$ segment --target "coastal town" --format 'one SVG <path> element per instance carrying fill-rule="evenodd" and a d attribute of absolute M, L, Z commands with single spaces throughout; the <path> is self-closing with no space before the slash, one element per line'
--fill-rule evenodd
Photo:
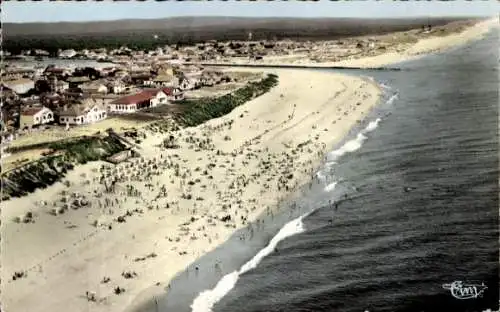
<path fill-rule="evenodd" d="M 419 39 L 460 31 L 471 25 L 472 21 L 462 21 L 434 27 L 424 25 L 422 28 L 389 35 L 369 36 L 326 41 L 252 40 L 252 33 L 248 33 L 248 40 L 220 42 L 214 40 L 189 46 L 173 44 L 158 47 L 152 51 L 133 50 L 124 46 L 118 49 L 59 50 L 55 58 L 49 58 L 50 52 L 39 49 L 24 51 L 18 55 L 12 55 L 7 51 L 3 51 L 6 62 L 1 67 L 2 89 L 2 142 L 7 144 L 27 133 L 40 132 L 53 127 L 61 127 L 71 132 L 74 127 L 95 123 L 124 114 L 130 115 L 159 106 L 180 103 L 185 99 L 219 95 L 225 93 L 214 91 L 227 89 L 226 94 L 247 80 L 255 80 L 257 76 L 231 74 L 226 68 L 210 67 L 210 64 L 333 64 L 387 53 L 404 51 Z M 65 60 L 65 65 L 51 64 L 49 60 Z M 233 85 L 226 88 L 212 88 L 219 85 Z M 90 61 L 93 65 L 85 66 L 77 65 Z"/>
<path fill-rule="evenodd" d="M 382 88 L 369 79 L 325 71 L 256 67 L 260 65 L 284 65 L 330 66 L 343 62 L 354 67 L 360 64 L 389 64 L 422 54 L 446 49 L 484 35 L 491 24 L 475 21 L 462 21 L 443 26 L 424 26 L 408 31 L 324 41 L 274 40 L 255 40 L 249 32 L 247 40 L 211 41 L 185 46 L 166 44 L 151 50 L 132 49 L 126 46 L 116 49 L 59 50 L 56 56 L 40 48 L 13 55 L 3 51 L 6 61 L 1 69 L 2 199 L 6 201 L 2 210 L 3 240 L 2 306 L 18 311 L 125 311 L 152 311 L 151 300 L 170 291 L 170 282 L 180 271 L 190 270 L 196 274 L 221 268 L 230 274 L 229 263 L 212 263 L 191 267 L 195 261 L 229 239 L 238 229 L 239 241 L 251 244 L 255 231 L 266 231 L 264 220 L 274 220 L 286 202 L 292 203 L 290 215 L 302 211 L 296 200 L 306 191 L 323 183 L 333 189 L 337 181 L 321 181 L 315 172 L 331 146 L 342 141 L 353 126 L 361 124 L 382 96 Z M 230 67 L 247 64 L 257 68 Z"/>
<path fill-rule="evenodd" d="M 231 82 L 231 77 L 219 71 L 213 70 L 207 70 L 194 66 L 179 66 L 166 63 L 164 64 L 137 64 L 133 67 L 126 69 L 119 66 L 99 68 L 88 67 L 71 69 L 49 65 L 44 68 L 32 69 L 9 67 L 2 73 L 3 121 L 5 125 L 5 130 L 10 131 L 15 129 L 26 130 L 54 123 L 68 127 L 98 122 L 107 118 L 109 114 L 131 114 L 143 109 L 170 104 L 183 100 L 186 92 L 204 87 L 217 85 L 224 82 Z"/>
<path fill-rule="evenodd" d="M 78 59 L 64 66 L 51 64 L 40 66 L 36 61 L 30 62 L 31 66 L 18 66 L 7 63 L 2 70 L 2 147 L 4 151 L 13 146 L 28 145 L 32 142 L 42 143 L 66 137 L 79 136 L 78 132 L 86 125 L 90 135 L 100 130 L 100 125 L 115 128 L 120 131 L 121 126 L 130 124 L 131 119 L 141 120 L 140 115 L 149 112 L 149 119 L 159 118 L 160 114 L 154 114 L 150 110 L 162 106 L 166 108 L 180 105 L 186 100 L 210 96 L 218 96 L 232 91 L 248 82 L 260 78 L 259 74 L 223 71 L 216 68 L 205 68 L 201 66 L 185 65 L 156 57 L 148 59 L 141 55 L 134 55 L 126 65 L 117 59 L 112 63 L 94 62 L 91 66 L 77 67 Z M 19 162 L 19 158 L 6 152 L 2 154 L 4 168 L 11 168 L 38 157 L 34 155 Z M 70 53 L 63 51 L 59 59 L 52 59 L 56 63 Z M 121 51 L 131 51 L 125 48 Z"/>

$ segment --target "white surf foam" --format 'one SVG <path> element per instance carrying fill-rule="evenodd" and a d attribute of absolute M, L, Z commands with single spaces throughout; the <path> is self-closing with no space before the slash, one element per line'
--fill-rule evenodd
<path fill-rule="evenodd" d="M 329 153 L 329 159 L 330 161 L 334 161 L 341 157 L 342 156 L 347 153 L 353 152 L 357 150 L 361 147 L 363 142 L 366 138 L 367 137 L 362 134 L 364 133 L 359 133 L 356 137 L 356 138 L 346 142 L 342 147 Z"/>
<path fill-rule="evenodd" d="M 261 262 L 263 258 L 272 253 L 278 243 L 288 237 L 304 232 L 305 230 L 302 220 L 312 212 L 306 214 L 289 222 L 281 228 L 279 232 L 273 237 L 266 247 L 260 250 L 251 260 L 246 263 L 238 270 L 224 276 L 216 285 L 213 289 L 203 291 L 194 299 L 191 305 L 192 312 L 212 312 L 212 307 L 233 289 L 237 282 L 240 275 L 253 269 Z M 339 157 L 347 153 L 353 152 L 359 149 L 367 138 L 364 134 L 372 131 L 376 129 L 381 119 L 377 118 L 376 120 L 372 121 L 353 139 L 347 142 L 340 148 L 329 153 L 330 158 L 327 162 L 328 165 L 333 165 Z M 337 186 L 338 180 L 325 186 L 324 190 L 327 192 L 331 191 Z M 318 170 L 316 176 L 321 179 L 326 178 L 322 172 Z M 389 101 L 397 96 L 396 93 Z"/>
<path fill-rule="evenodd" d="M 338 163 L 335 161 L 327 161 L 325 164 L 326 167 L 329 168 L 336 165 Z"/>
<path fill-rule="evenodd" d="M 370 122 L 364 130 L 365 134 L 367 132 L 371 132 L 377 128 L 379 123 L 381 120 L 381 118 L 377 118 L 376 120 Z"/>
<path fill-rule="evenodd" d="M 395 92 L 397 93 L 394 94 L 388 99 L 387 104 L 391 105 L 395 100 L 399 98 L 399 93 Z"/>
<path fill-rule="evenodd" d="M 340 157 L 348 153 L 354 152 L 359 149 L 367 138 L 364 134 L 374 131 L 378 126 L 381 119 L 380 117 L 369 123 L 356 137 L 356 138 L 346 142 L 343 146 L 329 153 L 328 158 L 328 162 L 334 162 Z"/>
<path fill-rule="evenodd" d="M 333 190 L 337 184 L 339 182 L 334 181 L 336 182 L 329 183 L 329 184 L 325 186 L 324 190 L 325 192 L 329 192 Z"/>
<path fill-rule="evenodd" d="M 388 90 L 392 89 L 390 86 L 383 83 L 378 84 L 384 89 Z"/>
<path fill-rule="evenodd" d="M 201 292 L 194 300 L 191 306 L 192 312 L 212 312 L 213 306 L 225 296 L 235 285 L 240 275 L 253 269 L 261 262 L 263 258 L 273 252 L 278 243 L 282 240 L 288 237 L 306 231 L 302 222 L 303 218 L 311 213 L 308 213 L 285 224 L 278 233 L 274 236 L 266 247 L 262 249 L 249 261 L 242 266 L 239 271 L 235 271 L 224 276 L 213 289 Z"/>

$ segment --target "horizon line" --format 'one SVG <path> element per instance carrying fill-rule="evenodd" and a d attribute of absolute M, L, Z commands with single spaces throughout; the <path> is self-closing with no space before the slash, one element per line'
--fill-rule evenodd
<path fill-rule="evenodd" d="M 420 16 L 402 17 L 351 17 L 353 16 L 345 17 L 324 17 L 320 16 L 316 17 L 281 16 L 272 17 L 268 16 L 260 17 L 262 16 L 242 16 L 220 15 L 184 15 L 155 18 L 126 18 L 103 20 L 73 21 L 41 21 L 19 22 L 3 22 L 2 25 L 9 24 L 59 24 L 66 23 L 77 24 L 92 23 L 107 22 L 130 21 L 146 21 L 163 20 L 181 18 L 226 18 L 249 19 L 299 19 L 304 20 L 337 19 L 350 20 L 354 19 L 363 20 L 404 20 L 427 19 L 448 19 L 452 20 L 465 19 L 487 19 L 499 16 L 496 13 L 495 15 L 473 16 L 445 16 L 447 15 L 439 16 L 428 16 L 424 15 Z"/>

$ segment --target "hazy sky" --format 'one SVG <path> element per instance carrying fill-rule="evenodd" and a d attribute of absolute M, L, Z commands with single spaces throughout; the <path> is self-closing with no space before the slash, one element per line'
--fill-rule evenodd
<path fill-rule="evenodd" d="M 496 0 L 486 1 L 448 1 L 444 2 L 432 1 L 416 1 L 400 2 L 367 0 L 369 1 L 329 1 L 309 2 L 277 1 L 269 2 L 261 0 L 254 2 L 229 0 L 228 2 L 218 1 L 207 1 L 157 2 L 152 0 L 143 2 L 99 2 L 87 1 L 83 2 L 15 1 L 2 1 L 2 22 L 47 22 L 72 21 L 112 20 L 130 18 L 160 18 L 176 16 L 248 16 L 283 17 L 403 17 L 426 16 L 494 16 L 500 11 L 500 5 Z"/>

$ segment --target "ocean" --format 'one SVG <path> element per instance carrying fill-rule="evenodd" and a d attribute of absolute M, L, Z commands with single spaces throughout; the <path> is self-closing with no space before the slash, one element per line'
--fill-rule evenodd
<path fill-rule="evenodd" d="M 363 123 L 353 129 L 346 138 L 331 150 L 312 184 L 296 202 L 296 207 L 284 207 L 279 215 L 267 217 L 265 225 L 259 224 L 253 238 L 242 243 L 237 234 L 227 242 L 195 263 L 173 280 L 169 294 L 142 311 L 245 312 L 295 312 L 318 311 L 347 312 L 404 312 L 439 311 L 472 312 L 489 309 L 498 310 L 499 298 L 499 200 L 499 123 L 498 32 L 494 31 L 483 39 L 450 51 L 399 64 L 401 71 L 346 71 L 347 74 L 371 77 L 384 88 L 384 97 Z M 225 264 L 215 269 L 215 261 Z"/>

